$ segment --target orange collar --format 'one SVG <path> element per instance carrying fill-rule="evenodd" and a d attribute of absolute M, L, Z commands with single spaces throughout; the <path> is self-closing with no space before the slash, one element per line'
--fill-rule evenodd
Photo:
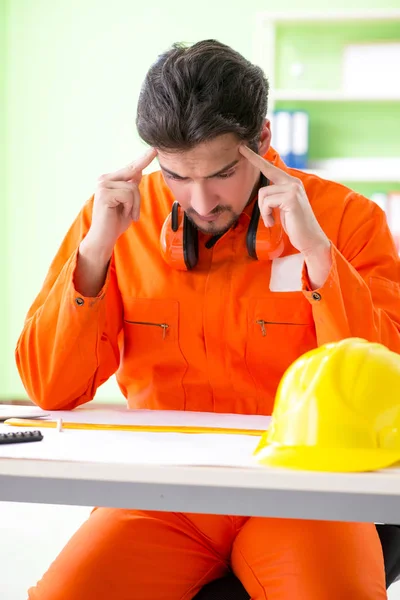
<path fill-rule="evenodd" d="M 270 147 L 266 154 L 262 157 L 265 159 L 270 162 L 275 166 L 276 166 L 286 172 L 288 172 L 288 168 L 280 157 L 276 150 L 274 148 Z"/>

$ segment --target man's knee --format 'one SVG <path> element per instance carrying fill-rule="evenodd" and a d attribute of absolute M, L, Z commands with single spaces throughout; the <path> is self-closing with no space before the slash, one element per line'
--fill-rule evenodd
<path fill-rule="evenodd" d="M 241 578 L 252 597 L 260 599 L 260 583 L 267 596 L 277 600 L 284 600 L 295 597 L 299 600 L 335 600 L 339 598 L 352 598 L 352 600 L 374 600 L 386 598 L 384 567 L 381 546 L 374 525 L 365 524 L 279 519 L 257 519 L 250 519 L 243 528 L 235 541 L 233 556 L 233 564 L 236 574 Z M 256 578 L 258 583 L 252 581 Z"/>
<path fill-rule="evenodd" d="M 29 591 L 29 600 L 109 600 L 127 600 L 136 597 L 142 600 L 161 600 L 188 597 L 204 584 L 226 573 L 226 565 L 211 549 L 207 552 L 202 536 L 188 520 L 175 513 L 167 513 L 100 508 L 93 511 L 89 518 L 70 540 L 38 585 Z"/>

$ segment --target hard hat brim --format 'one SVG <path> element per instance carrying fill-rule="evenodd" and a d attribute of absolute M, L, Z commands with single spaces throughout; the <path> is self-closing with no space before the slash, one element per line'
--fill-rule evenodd
<path fill-rule="evenodd" d="M 382 449 L 357 449 L 351 448 L 345 449 L 298 446 L 285 446 L 274 444 L 269 444 L 264 446 L 260 444 L 254 454 L 258 463 L 265 466 L 285 468 L 298 470 L 332 472 L 361 472 L 378 470 L 391 466 L 400 461 L 400 451 L 390 451 Z"/>

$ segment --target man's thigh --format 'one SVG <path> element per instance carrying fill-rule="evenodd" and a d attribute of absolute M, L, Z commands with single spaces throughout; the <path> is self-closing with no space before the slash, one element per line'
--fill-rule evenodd
<path fill-rule="evenodd" d="M 382 550 L 375 526 L 371 524 L 281 519 L 250 518 L 244 525 L 233 543 L 232 558 L 232 567 L 253 600 L 293 600 L 336 600 L 343 598 L 354 600 L 382 600 L 386 598 L 385 577 Z"/>
<path fill-rule="evenodd" d="M 72 538 L 37 585 L 29 590 L 29 600 L 135 600 L 190 600 L 204 584 L 227 573 L 231 540 L 226 539 L 229 532 L 227 517 L 199 515 L 194 516 L 171 513 L 99 508 L 94 510 L 89 518 Z M 213 530 L 218 537 L 213 539 Z"/>

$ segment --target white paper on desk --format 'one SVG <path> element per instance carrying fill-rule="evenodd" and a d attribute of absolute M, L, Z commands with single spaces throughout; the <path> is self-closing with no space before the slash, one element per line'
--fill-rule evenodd
<path fill-rule="evenodd" d="M 44 438 L 41 442 L 0 446 L 0 457 L 65 460 L 89 462 L 161 465 L 244 466 L 255 465 L 251 455 L 258 444 L 259 438 L 253 436 L 225 434 L 193 434 L 179 433 L 79 430 L 66 429 L 59 433 L 53 429 L 41 428 Z M 56 411 L 50 413 L 49 419 L 62 419 L 67 422 L 114 424 L 157 425 L 254 429 L 267 430 L 271 417 L 259 415 L 223 414 L 177 411 L 130 410 L 125 408 L 105 409 L 91 406 L 70 411 Z M 10 431 L 11 427 L 2 425 L 0 431 Z M 40 419 L 36 426 L 40 431 Z"/>
<path fill-rule="evenodd" d="M 60 433 L 52 429 L 42 428 L 44 439 L 40 442 L 4 445 L 0 445 L 0 458 L 16 458 L 106 463 L 141 465 L 202 466 L 257 467 L 252 455 L 259 441 L 258 437 L 241 435 L 157 433 L 117 431 L 65 430 Z M 10 431 L 10 427 L 0 424 L 0 431 Z"/>
<path fill-rule="evenodd" d="M 3 420 L 14 418 L 33 419 L 48 416 L 50 412 L 46 412 L 41 409 L 37 407 L 16 405 L 0 405 L 0 421 L 5 421 Z"/>
<path fill-rule="evenodd" d="M 252 429 L 267 430 L 271 417 L 260 415 L 246 415 L 183 411 L 143 410 L 131 410 L 126 408 L 104 409 L 93 406 L 79 408 L 72 411 L 51 411 L 49 418 L 53 420 L 61 419 L 67 422 L 128 425 L 148 425 L 206 427 Z"/>

